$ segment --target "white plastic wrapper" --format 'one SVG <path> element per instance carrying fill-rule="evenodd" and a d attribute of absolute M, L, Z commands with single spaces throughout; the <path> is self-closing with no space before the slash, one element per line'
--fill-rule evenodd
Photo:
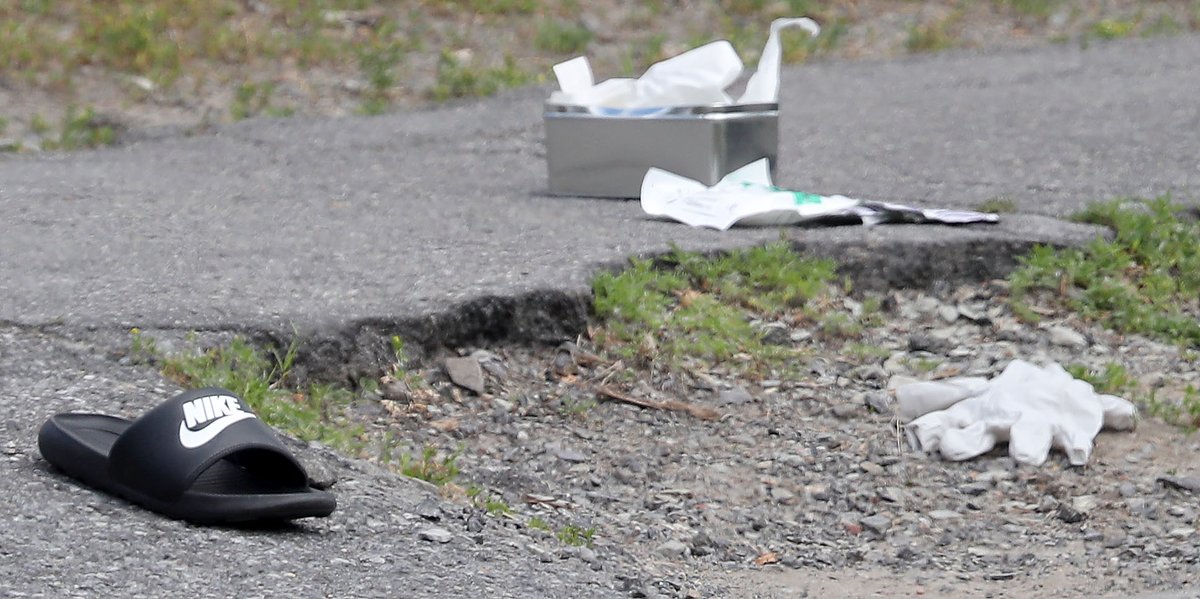
<path fill-rule="evenodd" d="M 915 208 L 896 204 L 859 200 L 840 195 L 824 196 L 782 189 L 773 186 L 768 159 L 760 159 L 727 175 L 711 188 L 700 182 L 656 168 L 649 169 L 643 181 L 641 192 L 641 208 L 651 216 L 672 219 L 693 226 L 726 230 L 733 226 L 778 226 L 827 221 L 856 221 L 866 225 L 872 225 L 892 222 L 957 224 L 998 222 L 998 215 L 966 211 Z"/>
<path fill-rule="evenodd" d="M 551 103 L 590 107 L 594 113 L 615 116 L 653 116 L 673 107 L 688 106 L 771 103 L 777 101 L 782 53 L 778 33 L 785 27 L 800 27 L 814 37 L 820 33 L 819 27 L 811 18 L 783 18 L 773 21 L 755 73 L 750 78 L 742 95 L 735 101 L 726 91 L 743 73 L 743 64 L 735 49 L 727 40 L 715 41 L 654 64 L 638 79 L 614 78 L 596 84 L 587 57 L 578 57 L 555 65 L 553 69 L 560 87 L 550 98 Z"/>
<path fill-rule="evenodd" d="M 970 459 L 990 451 L 997 443 L 1007 442 L 1010 455 L 1020 463 L 1037 466 L 1045 462 L 1052 447 L 1063 450 L 1072 465 L 1084 465 L 1093 451 L 1093 440 L 1101 429 L 1130 430 L 1136 425 L 1136 406 L 1122 398 L 1096 393 L 1089 383 L 1074 378 L 1056 363 L 1041 367 L 1016 359 L 996 378 L 981 387 L 976 379 L 960 378 L 901 386 L 896 389 L 898 412 L 902 417 L 914 418 L 905 426 L 910 442 L 917 448 L 927 452 L 938 452 L 947 459 L 955 461 Z M 975 391 L 944 408 L 938 408 L 950 398 L 962 394 L 966 389 Z"/>

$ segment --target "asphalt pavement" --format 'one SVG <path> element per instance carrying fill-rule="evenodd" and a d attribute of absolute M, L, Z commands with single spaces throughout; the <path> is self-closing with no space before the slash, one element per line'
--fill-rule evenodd
<path fill-rule="evenodd" d="M 445 596 L 445 589 L 497 588 L 487 596 L 572 596 L 611 593 L 611 578 L 572 560 L 544 567 L 518 541 L 497 537 L 474 549 L 468 536 L 456 536 L 451 547 L 412 541 L 421 521 L 410 514 L 429 492 L 356 461 L 335 462 L 346 481 L 340 518 L 280 534 L 201 530 L 162 520 L 79 488 L 47 470 L 32 447 L 34 431 L 54 411 L 79 407 L 134 416 L 173 390 L 153 373 L 113 361 L 98 338 L 120 339 L 129 327 L 169 332 L 239 332 L 282 339 L 298 333 L 308 341 L 308 368 L 328 374 L 367 370 L 379 361 L 392 332 L 426 345 L 559 338 L 580 330 L 595 271 L 672 247 L 712 252 L 786 237 L 807 251 L 844 260 L 845 269 L 864 285 L 919 285 L 1001 275 L 1033 243 L 1079 244 L 1100 232 L 1059 220 L 1093 200 L 1171 193 L 1179 202 L 1200 202 L 1200 35 L 989 53 L 953 52 L 888 61 L 816 64 L 786 69 L 782 93 L 779 184 L 796 189 L 931 206 L 972 208 L 991 198 L 1010 198 L 1020 210 L 993 227 L 890 226 L 706 231 L 644 218 L 636 202 L 547 197 L 540 103 L 547 89 L 518 90 L 499 97 L 369 118 L 253 120 L 197 136 L 154 139 L 84 153 L 0 156 L 0 446 L 5 448 L 0 501 L 7 524 L 0 536 L 0 586 L 10 594 L 155 594 L 168 587 L 219 595 L 358 595 Z M 481 567 L 485 579 L 466 576 Z"/>

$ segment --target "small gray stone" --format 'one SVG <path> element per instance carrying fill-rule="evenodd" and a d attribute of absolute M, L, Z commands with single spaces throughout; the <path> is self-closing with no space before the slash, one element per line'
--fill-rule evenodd
<path fill-rule="evenodd" d="M 833 406 L 832 411 L 836 417 L 845 419 L 853 416 L 858 412 L 860 407 L 859 404 L 851 403 L 842 403 Z"/>
<path fill-rule="evenodd" d="M 1122 529 L 1113 529 L 1104 533 L 1103 542 L 1104 547 L 1111 549 L 1118 548 L 1124 545 L 1128 535 Z"/>
<path fill-rule="evenodd" d="M 659 546 L 656 550 L 659 554 L 670 559 L 677 559 L 685 556 L 689 551 L 689 547 L 683 542 L 676 540 L 671 540 Z"/>
<path fill-rule="evenodd" d="M 1123 482 L 1119 487 L 1119 494 L 1124 498 L 1134 497 L 1137 493 L 1137 489 L 1135 484 L 1131 482 Z"/>
<path fill-rule="evenodd" d="M 485 384 L 482 369 L 478 360 L 471 357 L 454 357 L 446 359 L 444 364 L 448 375 L 453 383 L 481 395 L 485 390 Z"/>
<path fill-rule="evenodd" d="M 829 501 L 832 496 L 828 486 L 824 484 L 813 484 L 815 485 L 810 485 L 805 488 L 806 493 L 813 499 L 817 501 Z"/>
<path fill-rule="evenodd" d="M 1085 348 L 1088 344 L 1086 337 L 1074 330 L 1064 326 L 1058 325 L 1049 328 L 1050 339 L 1051 343 L 1057 346 L 1072 348 Z"/>
<path fill-rule="evenodd" d="M 426 497 L 421 503 L 417 505 L 414 511 L 419 516 L 427 520 L 436 521 L 442 519 L 442 511 L 438 501 L 430 497 Z"/>
<path fill-rule="evenodd" d="M 778 503 L 788 504 L 794 501 L 795 497 L 795 493 L 783 488 L 773 487 L 770 492 L 771 497 Z"/>
<path fill-rule="evenodd" d="M 868 392 L 863 395 L 864 403 L 872 410 L 880 414 L 891 415 L 894 410 L 894 398 L 886 392 Z"/>
<path fill-rule="evenodd" d="M 1166 487 L 1196 493 L 1200 493 L 1200 477 L 1180 477 L 1164 475 L 1157 478 L 1157 480 Z"/>
<path fill-rule="evenodd" d="M 908 347 L 910 351 L 923 351 L 937 354 L 941 354 L 949 350 L 952 345 L 949 339 L 933 335 L 927 332 L 918 332 L 910 336 L 908 342 Z"/>
<path fill-rule="evenodd" d="M 1097 507 L 1099 503 L 1095 496 L 1091 495 L 1084 495 L 1073 498 L 1072 503 L 1072 508 L 1080 512 L 1085 513 L 1090 512 Z"/>
<path fill-rule="evenodd" d="M 877 494 L 882 500 L 892 503 L 901 503 L 903 500 L 903 493 L 898 487 L 885 487 L 878 489 Z"/>
<path fill-rule="evenodd" d="M 938 316 L 944 321 L 948 323 L 953 323 L 959 318 L 959 310 L 954 306 L 942 304 L 938 309 Z"/>
<path fill-rule="evenodd" d="M 1134 497 L 1126 499 L 1126 506 L 1132 515 L 1153 519 L 1157 517 L 1157 507 L 1155 502 L 1141 497 Z"/>
<path fill-rule="evenodd" d="M 1173 529 L 1168 532 L 1168 536 L 1175 539 L 1187 539 L 1194 535 L 1197 531 L 1193 528 L 1187 527 L 1182 527 Z"/>
<path fill-rule="evenodd" d="M 556 456 L 562 460 L 574 463 L 581 463 L 586 462 L 589 460 L 588 456 L 577 450 L 564 448 L 556 451 Z"/>
<path fill-rule="evenodd" d="M 989 491 L 992 486 L 986 483 L 975 482 L 961 485 L 960 490 L 965 494 L 971 496 L 979 496 Z"/>
<path fill-rule="evenodd" d="M 1055 515 L 1060 520 L 1066 523 L 1071 524 L 1082 522 L 1086 518 L 1086 514 L 1077 510 L 1070 506 L 1064 504 L 1059 505 Z"/>
<path fill-rule="evenodd" d="M 884 362 L 883 367 L 890 375 L 903 375 L 910 372 L 909 361 L 909 356 L 905 351 L 891 354 Z M 890 381 L 887 386 L 889 389 L 896 387 Z"/>
<path fill-rule="evenodd" d="M 483 531 L 486 525 L 485 520 L 477 514 L 472 514 L 467 517 L 466 526 L 469 533 L 478 533 Z"/>
<path fill-rule="evenodd" d="M 855 368 L 850 371 L 848 376 L 854 380 L 865 381 L 873 381 L 881 383 L 888 380 L 890 375 L 882 366 L 875 364 L 866 364 Z"/>
<path fill-rule="evenodd" d="M 423 540 L 440 543 L 447 543 L 451 541 L 453 537 L 452 533 L 444 529 L 436 527 L 432 527 L 423 530 L 418 533 L 418 537 Z"/>
<path fill-rule="evenodd" d="M 760 328 L 761 339 L 763 343 L 770 345 L 789 345 L 791 341 L 790 331 L 788 326 L 784 323 L 774 322 L 765 324 Z"/>
<path fill-rule="evenodd" d="M 933 521 L 943 521 L 960 518 L 963 516 L 959 513 L 951 510 L 933 510 L 927 514 Z"/>
<path fill-rule="evenodd" d="M 1054 511 L 1059 507 L 1060 503 L 1057 499 L 1050 495 L 1044 495 L 1041 499 L 1038 506 L 1037 511 L 1041 513 L 1048 513 Z"/>
<path fill-rule="evenodd" d="M 886 516 L 877 514 L 860 519 L 859 523 L 866 529 L 881 535 L 885 534 L 891 528 L 891 519 Z"/>
<path fill-rule="evenodd" d="M 754 398 L 751 394 L 741 387 L 737 387 L 727 390 L 723 390 L 718 394 L 717 403 L 724 405 L 738 405 L 752 402 Z"/>
<path fill-rule="evenodd" d="M 1170 506 L 1167 511 L 1169 515 L 1182 519 L 1186 521 L 1192 521 L 1195 517 L 1195 513 L 1186 507 L 1179 505 Z"/>
<path fill-rule="evenodd" d="M 959 315 L 977 324 L 987 324 L 991 322 L 991 319 L 987 313 L 987 304 L 983 303 L 974 305 L 964 303 L 960 303 L 957 307 Z"/>

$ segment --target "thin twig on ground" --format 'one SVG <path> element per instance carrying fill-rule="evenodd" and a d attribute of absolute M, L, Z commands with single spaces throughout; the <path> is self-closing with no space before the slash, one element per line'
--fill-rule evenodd
<path fill-rule="evenodd" d="M 596 386 L 596 392 L 602 397 L 646 408 L 685 412 L 695 417 L 706 420 L 714 420 L 720 418 L 721 414 L 716 410 L 708 407 L 698 406 L 675 400 L 656 401 L 652 400 L 635 398 L 604 385 Z"/>

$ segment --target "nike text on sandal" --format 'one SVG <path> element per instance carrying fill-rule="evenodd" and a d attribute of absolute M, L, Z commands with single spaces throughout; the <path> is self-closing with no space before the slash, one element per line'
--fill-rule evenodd
<path fill-rule="evenodd" d="M 38 442 L 42 457 L 65 473 L 90 485 L 171 517 L 199 523 L 229 523 L 328 516 L 337 506 L 333 494 L 310 487 L 303 467 L 241 399 L 221 388 L 206 388 L 184 392 L 158 406 L 133 421 L 96 414 L 69 413 L 53 416 L 40 428 Z"/>

